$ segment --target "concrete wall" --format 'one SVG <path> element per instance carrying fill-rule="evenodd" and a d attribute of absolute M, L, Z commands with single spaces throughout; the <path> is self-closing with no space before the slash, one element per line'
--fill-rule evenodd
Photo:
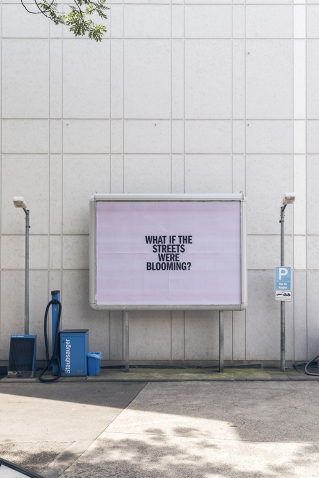
<path fill-rule="evenodd" d="M 39 335 L 39 358 L 43 358 L 42 322 L 44 310 L 52 289 L 62 289 L 64 327 L 90 327 L 91 350 L 101 350 L 105 359 L 115 361 L 122 360 L 122 322 L 120 313 L 95 312 L 88 306 L 88 200 L 93 193 L 166 193 L 245 192 L 248 200 L 248 234 L 249 306 L 246 312 L 226 313 L 225 352 L 227 360 L 279 360 L 280 343 L 279 303 L 274 301 L 274 267 L 279 265 L 280 243 L 279 210 L 283 192 L 295 190 L 296 206 L 288 206 L 286 217 L 286 263 L 294 267 L 294 298 L 287 306 L 287 360 L 303 360 L 319 353 L 319 220 L 316 194 L 319 174 L 319 0 L 200 0 L 115 0 L 110 6 L 107 37 L 99 44 L 86 39 L 74 39 L 71 34 L 38 15 L 28 15 L 17 0 L 2 0 L 2 78 L 1 253 L 1 360 L 7 360 L 10 334 L 23 332 L 24 286 L 24 213 L 13 208 L 13 195 L 24 195 L 31 212 L 31 303 L 30 308 L 31 332 Z M 218 358 L 218 318 L 216 312 L 135 313 L 131 313 L 130 352 L 132 360 L 209 360 Z"/>

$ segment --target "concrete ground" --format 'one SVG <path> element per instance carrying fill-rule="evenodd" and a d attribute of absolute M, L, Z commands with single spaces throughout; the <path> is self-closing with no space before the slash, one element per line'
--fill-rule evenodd
<path fill-rule="evenodd" d="M 137 367 L 131 366 L 129 373 L 126 373 L 124 367 L 102 368 L 99 376 L 71 377 L 61 377 L 58 383 L 76 382 L 89 383 L 96 382 L 146 382 L 150 381 L 154 382 L 181 381 L 283 381 L 291 381 L 318 380 L 319 377 L 312 377 L 304 373 L 304 366 L 298 366 L 297 370 L 293 368 L 287 368 L 283 374 L 279 369 L 256 366 L 225 367 L 221 374 L 218 367 L 202 367 L 193 368 L 189 367 L 179 368 L 165 368 Z M 21 383 L 22 378 L 11 378 L 2 378 L 1 383 Z M 38 383 L 38 378 L 31 378 L 22 380 L 25 382 L 34 383 Z M 45 377 L 53 377 L 50 373 L 46 372 Z M 319 369 L 315 367 L 314 371 L 319 374 Z"/>
<path fill-rule="evenodd" d="M 319 477 L 319 420 L 318 407 L 319 381 L 216 381 L 152 382 L 148 383 L 138 382 L 59 382 L 49 385 L 37 383 L 9 383 L 2 380 L 0 384 L 0 457 L 30 468 L 48 478 L 102 477 L 157 478 L 272 478 Z"/>
<path fill-rule="evenodd" d="M 57 382 L 53 384 L 29 383 L 22 380 L 18 383 L 6 383 L 3 378 L 0 382 L 0 457 L 30 469 L 40 474 L 47 472 L 48 476 L 58 476 L 62 470 L 80 456 L 137 395 L 145 387 L 144 383 L 130 383 L 126 384 L 118 383 L 69 383 Z"/>

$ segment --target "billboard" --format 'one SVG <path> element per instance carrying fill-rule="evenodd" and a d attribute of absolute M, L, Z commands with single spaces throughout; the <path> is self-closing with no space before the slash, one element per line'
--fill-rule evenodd
<path fill-rule="evenodd" d="M 90 205 L 90 306 L 97 310 L 172 309 L 242 310 L 247 306 L 246 267 L 246 201 L 242 194 L 228 195 L 96 195 L 91 198 Z"/>

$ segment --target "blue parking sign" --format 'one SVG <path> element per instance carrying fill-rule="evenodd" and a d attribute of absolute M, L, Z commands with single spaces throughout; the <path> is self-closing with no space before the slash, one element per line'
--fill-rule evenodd
<path fill-rule="evenodd" d="M 276 267 L 275 284 L 275 290 L 278 291 L 291 291 L 291 267 L 281 266 L 280 267 Z"/>

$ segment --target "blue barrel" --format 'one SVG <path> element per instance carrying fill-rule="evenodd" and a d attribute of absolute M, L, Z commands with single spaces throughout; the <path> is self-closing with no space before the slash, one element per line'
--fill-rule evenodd
<path fill-rule="evenodd" d="M 88 354 L 87 352 L 88 371 L 88 375 L 91 376 L 98 376 L 100 373 L 100 363 L 103 358 L 101 352 L 89 352 Z"/>

